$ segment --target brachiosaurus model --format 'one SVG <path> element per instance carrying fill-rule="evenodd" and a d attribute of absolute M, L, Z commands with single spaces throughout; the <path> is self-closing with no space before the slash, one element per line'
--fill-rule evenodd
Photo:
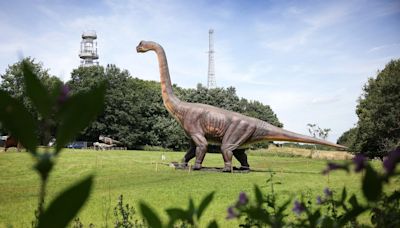
<path fill-rule="evenodd" d="M 201 169 L 203 160 L 207 151 L 208 143 L 221 145 L 220 146 L 224 161 L 224 166 L 223 171 L 231 171 L 232 167 L 232 158 L 234 150 L 242 148 L 249 144 L 261 141 L 287 141 L 309 143 L 326 145 L 342 149 L 346 149 L 346 147 L 323 140 L 291 132 L 272 125 L 264 121 L 237 113 L 212 106 L 198 103 L 190 103 L 179 100 L 174 94 L 172 88 L 166 56 L 162 46 L 152 41 L 141 41 L 136 48 L 137 52 L 143 53 L 149 51 L 155 51 L 157 55 L 159 67 L 163 102 L 168 111 L 179 123 L 183 128 L 187 136 L 189 136 L 195 145 L 195 154 L 196 160 L 193 169 L 197 170 Z M 190 149 L 184 157 L 184 161 L 189 161 L 193 156 Z"/>

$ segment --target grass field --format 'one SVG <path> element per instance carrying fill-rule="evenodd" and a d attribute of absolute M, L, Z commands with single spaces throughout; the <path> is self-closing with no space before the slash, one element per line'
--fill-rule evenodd
<path fill-rule="evenodd" d="M 186 208 L 190 196 L 197 206 L 201 199 L 211 191 L 216 191 L 214 199 L 206 211 L 202 220 L 201 226 L 206 226 L 210 220 L 216 219 L 221 227 L 237 227 L 239 221 L 233 220 L 225 220 L 227 207 L 235 202 L 239 193 L 243 191 L 249 193 L 253 198 L 253 187 L 256 183 L 266 192 L 270 189 L 265 180 L 274 172 L 275 190 L 282 201 L 288 197 L 298 197 L 302 193 L 308 195 L 314 199 L 317 195 L 321 195 L 325 187 L 329 187 L 339 193 L 344 185 L 348 190 L 362 198 L 360 187 L 360 175 L 350 174 L 339 171 L 326 176 L 321 175 L 321 171 L 326 167 L 326 160 L 311 159 L 306 157 L 299 157 L 267 155 L 261 152 L 251 153 L 249 157 L 249 163 L 256 171 L 248 173 L 229 173 L 176 170 L 165 165 L 154 163 L 161 162 L 161 152 L 124 151 L 64 150 L 58 159 L 49 181 L 46 204 L 60 192 L 60 191 L 78 180 L 91 174 L 95 174 L 95 183 L 89 200 L 79 214 L 80 219 L 86 227 L 92 222 L 98 227 L 113 227 L 114 218 L 113 209 L 117 203 L 118 196 L 123 193 L 124 203 L 128 203 L 136 208 L 139 201 L 144 201 L 157 211 L 166 220 L 165 208 L 176 207 Z M 30 227 L 33 219 L 36 206 L 39 186 L 39 178 L 32 168 L 33 160 L 29 154 L 14 152 L 0 152 L 0 227 L 11 225 L 15 227 Z M 207 154 L 203 166 L 219 167 L 223 166 L 221 154 Z M 184 153 L 172 152 L 166 152 L 166 162 L 179 161 Z M 362 222 L 368 222 L 365 214 Z M 379 163 L 374 161 L 375 166 L 380 167 Z M 396 186 L 397 182 L 391 185 Z"/>

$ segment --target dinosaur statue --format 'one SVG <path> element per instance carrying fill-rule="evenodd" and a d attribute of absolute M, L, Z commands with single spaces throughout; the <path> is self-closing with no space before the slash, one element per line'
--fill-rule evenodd
<path fill-rule="evenodd" d="M 99 136 L 99 140 L 104 142 L 104 143 L 108 145 L 117 144 L 122 144 L 121 142 L 113 139 L 112 138 L 101 135 Z"/>
<path fill-rule="evenodd" d="M 5 137 L 4 148 L 4 152 L 6 152 L 8 148 L 15 147 L 16 147 L 18 152 L 20 152 L 22 147 L 22 145 L 15 137 L 11 136 L 5 136 L 4 139 Z"/>
<path fill-rule="evenodd" d="M 163 102 L 168 111 L 178 122 L 183 128 L 187 136 L 189 136 L 195 145 L 195 156 L 196 158 L 193 170 L 200 170 L 207 150 L 208 143 L 220 145 L 224 163 L 223 171 L 228 172 L 232 170 L 232 161 L 233 151 L 246 147 L 249 144 L 261 141 L 287 141 L 309 143 L 326 145 L 342 149 L 346 149 L 346 147 L 323 140 L 291 132 L 272 125 L 264 121 L 237 113 L 212 106 L 198 103 L 190 103 L 179 100 L 173 93 L 166 56 L 164 50 L 161 45 L 151 41 L 141 41 L 136 48 L 138 53 L 143 53 L 149 51 L 154 51 L 157 55 L 159 67 Z M 185 155 L 184 161 L 191 157 L 190 150 Z"/>

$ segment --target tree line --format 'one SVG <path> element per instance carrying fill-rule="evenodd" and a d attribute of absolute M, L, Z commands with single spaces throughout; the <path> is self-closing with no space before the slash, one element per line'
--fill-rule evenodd
<path fill-rule="evenodd" d="M 73 69 L 70 80 L 64 83 L 58 78 L 49 74 L 49 70 L 44 68 L 42 63 L 38 63 L 32 58 L 27 58 L 9 66 L 1 77 L 0 89 L 7 91 L 14 97 L 23 101 L 33 115 L 40 121 L 41 117 L 27 98 L 24 90 L 22 66 L 22 61 L 27 62 L 43 84 L 50 91 L 65 90 L 66 96 L 82 91 L 86 91 L 105 81 L 107 85 L 104 110 L 93 123 L 77 136 L 76 141 L 98 141 L 99 135 L 105 135 L 120 141 L 127 147 L 131 149 L 141 149 L 144 145 L 164 147 L 173 150 L 186 150 L 189 146 L 189 142 L 180 126 L 168 113 L 162 103 L 160 82 L 144 80 L 134 77 L 126 70 L 122 70 L 115 65 L 84 67 Z M 209 89 L 199 83 L 196 88 L 184 88 L 174 85 L 174 91 L 180 99 L 190 102 L 195 102 L 208 104 L 237 112 L 263 120 L 281 128 L 283 125 L 269 106 L 257 101 L 253 101 L 237 97 L 235 87 Z M 39 123 L 43 128 L 56 130 L 57 124 L 55 120 L 48 120 Z M 39 129 L 38 136 L 42 145 L 46 143 L 52 135 L 46 135 Z M 6 130 L 0 127 L 0 133 L 6 134 Z M 264 143 L 255 146 L 265 146 L 269 145 Z"/>
<path fill-rule="evenodd" d="M 122 70 L 115 65 L 84 67 L 79 67 L 73 70 L 69 81 L 63 82 L 57 77 L 49 74 L 49 70 L 44 68 L 42 63 L 38 63 L 35 59 L 28 57 L 8 67 L 1 77 L 0 89 L 6 91 L 12 96 L 22 101 L 35 118 L 39 120 L 41 127 L 37 133 L 39 139 L 42 144 L 46 144 L 51 136 L 44 133 L 41 129 L 51 129 L 55 132 L 57 125 L 55 120 L 41 121 L 41 117 L 27 98 L 24 88 L 22 66 L 22 61 L 26 61 L 40 80 L 50 92 L 57 93 L 61 89 L 65 90 L 67 96 L 82 91 L 88 90 L 100 83 L 105 81 L 107 85 L 104 111 L 92 124 L 77 136 L 76 140 L 97 142 L 99 135 L 106 135 L 118 140 L 131 149 L 140 149 L 147 145 L 152 146 L 157 146 L 174 150 L 185 150 L 188 146 L 188 140 L 180 126 L 168 113 L 164 107 L 161 96 L 160 82 L 143 80 L 132 76 L 127 70 Z M 336 143 L 348 146 L 352 152 L 360 152 L 370 157 L 382 157 L 395 148 L 400 146 L 400 59 L 390 61 L 382 71 L 378 71 L 376 77 L 370 78 L 363 88 L 363 92 L 359 98 L 356 110 L 358 121 L 355 126 L 342 134 Z M 238 97 L 234 87 L 209 89 L 199 83 L 196 88 L 184 88 L 174 85 L 174 91 L 180 99 L 190 102 L 195 102 L 208 104 L 254 117 L 268 122 L 279 127 L 283 127 L 283 125 L 269 106 L 257 101 L 253 101 Z M 1 135 L 7 134 L 7 130 L 0 126 Z M 262 143 L 254 146 L 259 147 L 267 146 L 269 143 Z"/>

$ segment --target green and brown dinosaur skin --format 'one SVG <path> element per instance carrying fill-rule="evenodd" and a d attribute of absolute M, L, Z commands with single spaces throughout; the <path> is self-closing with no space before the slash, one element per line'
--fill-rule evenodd
<path fill-rule="evenodd" d="M 207 150 L 208 143 L 221 145 L 221 150 L 224 161 L 224 171 L 231 171 L 232 167 L 232 158 L 234 150 L 246 147 L 249 144 L 261 141 L 285 141 L 309 143 L 325 145 L 342 149 L 346 149 L 346 147 L 326 141 L 288 131 L 272 125 L 264 121 L 237 113 L 212 106 L 198 103 L 190 103 L 179 100 L 174 94 L 172 88 L 166 56 L 162 47 L 157 43 L 150 41 L 141 41 L 137 47 L 137 52 L 155 51 L 158 58 L 163 101 L 166 108 L 171 115 L 177 120 L 184 130 L 194 143 L 196 147 L 195 153 L 196 159 L 194 169 L 200 169 Z"/>

